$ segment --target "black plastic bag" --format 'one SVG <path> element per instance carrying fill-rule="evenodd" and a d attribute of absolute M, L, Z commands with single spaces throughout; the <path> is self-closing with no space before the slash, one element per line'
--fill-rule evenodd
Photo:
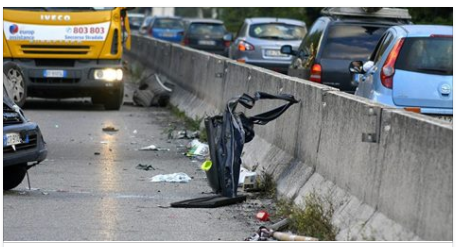
<path fill-rule="evenodd" d="M 212 166 L 206 173 L 210 185 L 213 191 L 225 197 L 232 198 L 237 197 L 237 191 L 241 161 L 241 156 L 244 144 L 249 142 L 253 139 L 255 134 L 253 128 L 254 124 L 264 125 L 280 116 L 292 105 L 299 102 L 291 95 L 286 94 L 274 95 L 262 92 L 256 92 L 253 98 L 245 93 L 239 97 L 233 98 L 227 102 L 225 112 L 221 115 L 205 118 L 205 124 L 208 138 L 210 155 L 212 162 Z M 268 99 L 283 100 L 287 103 L 269 111 L 250 117 L 245 116 L 242 112 L 234 112 L 239 103 L 246 108 L 251 109 L 259 99 Z"/>

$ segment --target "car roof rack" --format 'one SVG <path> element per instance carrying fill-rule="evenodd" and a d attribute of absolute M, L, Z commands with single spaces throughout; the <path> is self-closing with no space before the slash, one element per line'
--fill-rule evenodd
<path fill-rule="evenodd" d="M 376 18 L 399 19 L 407 19 L 407 20 L 411 19 L 411 15 L 409 13 L 407 9 L 395 8 L 370 7 L 328 7 L 322 9 L 321 14 L 328 16 L 344 16 L 359 17 Z"/>

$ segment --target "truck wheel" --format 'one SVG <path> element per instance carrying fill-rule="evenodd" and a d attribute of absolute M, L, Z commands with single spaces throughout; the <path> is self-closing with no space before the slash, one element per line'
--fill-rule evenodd
<path fill-rule="evenodd" d="M 11 82 L 12 83 L 8 85 L 4 85 L 7 87 L 7 90 L 10 95 L 9 95 L 14 102 L 16 104 L 20 107 L 22 107 L 25 103 L 27 95 L 27 85 L 26 85 L 24 76 L 21 69 L 20 68 L 17 64 L 10 62 L 9 62 L 5 64 L 4 63 L 3 70 L 4 73 Z"/>
<path fill-rule="evenodd" d="M 106 94 L 104 101 L 104 106 L 106 110 L 119 110 L 123 101 L 124 91 L 124 85 L 125 84 L 121 83 L 120 87 Z"/>
<path fill-rule="evenodd" d="M 10 167 L 4 168 L 3 183 L 4 190 L 9 190 L 14 188 L 18 186 L 23 180 L 25 176 L 27 170 L 26 168 L 26 164 L 20 164 L 22 165 L 18 165 Z"/>

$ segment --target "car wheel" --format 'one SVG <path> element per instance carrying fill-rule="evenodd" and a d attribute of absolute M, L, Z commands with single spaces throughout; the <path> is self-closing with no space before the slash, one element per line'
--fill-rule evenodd
<path fill-rule="evenodd" d="M 4 85 L 8 87 L 7 90 L 10 95 L 9 95 L 14 102 L 16 104 L 20 107 L 22 107 L 25 103 L 27 95 L 27 87 L 26 85 L 24 76 L 19 66 L 13 63 L 5 63 L 3 69 L 4 73 L 10 81 L 9 85 Z"/>
<path fill-rule="evenodd" d="M 124 91 L 124 85 L 122 82 L 118 88 L 110 92 L 105 95 L 104 104 L 104 106 L 106 110 L 119 110 L 123 101 Z"/>
<path fill-rule="evenodd" d="M 25 176 L 27 171 L 26 166 L 26 164 L 20 164 L 22 165 L 18 165 L 10 167 L 4 168 L 3 183 L 4 190 L 10 190 L 18 186 L 23 180 Z"/>

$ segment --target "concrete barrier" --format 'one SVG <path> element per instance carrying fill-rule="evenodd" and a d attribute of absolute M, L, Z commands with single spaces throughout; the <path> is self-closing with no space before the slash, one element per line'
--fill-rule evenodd
<path fill-rule="evenodd" d="M 277 191 L 282 196 L 294 199 L 296 203 L 301 204 L 306 195 L 314 191 L 330 197 L 336 207 L 333 222 L 339 229 L 337 240 L 421 240 L 452 241 L 452 178 L 452 142 L 452 125 L 420 115 L 390 108 L 341 92 L 333 88 L 280 74 L 181 46 L 151 39 L 135 36 L 133 42 L 134 46 L 129 56 L 134 57 L 166 76 L 176 84 L 171 102 L 194 118 L 222 112 L 228 99 L 245 93 L 252 94 L 258 90 L 274 94 L 283 93 L 292 94 L 302 102 L 291 107 L 283 116 L 265 126 L 255 127 L 256 138 L 244 147 L 243 162 L 246 167 L 272 174 L 277 182 Z M 268 100 L 259 103 L 251 110 L 242 110 L 248 116 L 276 107 L 280 102 Z"/>

